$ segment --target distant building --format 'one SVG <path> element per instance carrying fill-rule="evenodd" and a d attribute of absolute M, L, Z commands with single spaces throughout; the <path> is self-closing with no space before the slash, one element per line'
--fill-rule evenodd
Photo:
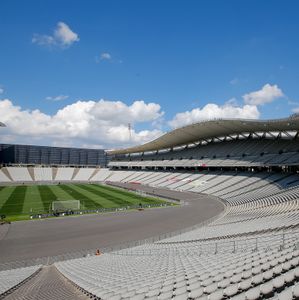
<path fill-rule="evenodd" d="M 70 148 L 62 147 L 39 146 L 31 145 L 2 144 L 1 144 L 0 145 L 0 164 L 5 165 L 13 164 L 38 165 L 53 165 L 82 166 L 99 166 L 103 167 L 107 165 L 107 156 L 104 149 L 99 149 Z"/>

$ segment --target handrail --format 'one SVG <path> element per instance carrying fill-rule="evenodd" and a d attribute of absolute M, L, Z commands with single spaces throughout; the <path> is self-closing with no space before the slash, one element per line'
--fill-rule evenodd
<path fill-rule="evenodd" d="M 199 242 L 195 241 L 192 243 L 177 242 L 176 244 L 155 244 L 161 246 L 176 246 L 174 247 L 161 248 L 137 249 L 131 248 L 124 251 L 116 252 L 113 254 L 129 256 L 138 255 L 136 256 L 151 255 L 176 254 L 186 253 L 189 255 L 193 255 L 225 253 L 234 253 L 242 251 L 257 251 L 263 249 L 269 250 L 272 249 L 277 249 L 282 250 L 291 245 L 292 245 L 299 249 L 299 231 L 293 232 L 284 232 L 284 231 L 278 234 L 258 236 L 245 239 L 217 240 L 205 242 L 203 241 Z"/>

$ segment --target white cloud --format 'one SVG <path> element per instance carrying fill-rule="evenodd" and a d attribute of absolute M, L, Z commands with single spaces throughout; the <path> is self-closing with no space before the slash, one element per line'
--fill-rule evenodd
<path fill-rule="evenodd" d="M 72 31 L 68 25 L 62 22 L 57 23 L 57 27 L 54 33 L 54 38 L 59 42 L 64 45 L 68 46 L 74 43 L 74 42 L 78 42 L 79 40 L 78 34 Z"/>
<path fill-rule="evenodd" d="M 0 87 L 0 94 L 3 94 L 4 92 L 4 88 Z"/>
<path fill-rule="evenodd" d="M 112 58 L 111 54 L 106 52 L 107 53 L 101 53 L 100 55 L 100 59 L 103 60 L 111 60 Z"/>
<path fill-rule="evenodd" d="M 46 100 L 57 102 L 58 101 L 62 101 L 67 99 L 70 97 L 67 95 L 59 95 L 54 97 L 50 96 L 46 97 Z"/>
<path fill-rule="evenodd" d="M 79 41 L 79 37 L 78 34 L 71 30 L 69 26 L 63 22 L 58 22 L 56 27 L 52 35 L 38 34 L 34 34 L 31 42 L 42 46 L 56 46 L 62 48 L 66 48 L 70 46 L 74 43 Z"/>
<path fill-rule="evenodd" d="M 280 97 L 283 97 L 284 95 L 281 89 L 276 85 L 265 84 L 261 90 L 256 91 L 246 94 L 242 96 L 245 103 L 243 106 L 239 105 L 236 98 L 232 98 L 227 101 L 224 105 L 220 105 L 212 103 L 207 103 L 204 107 L 200 108 L 194 108 L 193 110 L 180 113 L 176 114 L 174 118 L 170 121 L 168 123 L 172 128 L 176 128 L 182 126 L 206 120 L 221 118 L 234 118 L 255 119 L 259 118 L 260 114 L 258 107 L 260 105 L 271 102 Z M 238 79 L 236 78 L 232 80 L 231 79 L 230 84 L 238 84 Z"/>
<path fill-rule="evenodd" d="M 281 89 L 276 85 L 265 84 L 262 88 L 261 90 L 255 91 L 244 95 L 243 97 L 244 101 L 246 104 L 255 105 L 262 105 L 266 103 L 270 103 L 276 99 L 284 96 L 284 95 Z"/>
<path fill-rule="evenodd" d="M 32 43 L 39 44 L 37 45 L 44 46 L 48 46 L 55 45 L 56 43 L 53 37 L 51 36 L 46 35 L 34 34 L 32 39 Z"/>
<path fill-rule="evenodd" d="M 297 108 L 293 108 L 292 111 L 294 113 L 299 113 L 299 107 L 295 107 Z"/>
<path fill-rule="evenodd" d="M 130 106 L 120 101 L 108 101 L 104 100 L 94 101 L 78 101 L 59 110 L 53 115 L 46 114 L 38 110 L 25 110 L 18 106 L 16 106 L 8 99 L 0 100 L 0 120 L 8 126 L 0 132 L 2 142 L 32 143 L 61 146 L 63 145 L 76 146 L 87 146 L 101 145 L 106 148 L 127 146 L 135 144 L 143 143 L 158 137 L 163 133 L 161 130 L 144 130 L 142 131 L 132 130 L 132 139 L 130 142 L 128 127 L 128 123 L 136 124 L 146 122 L 151 122 L 159 118 L 163 115 L 160 105 L 153 103 L 146 103 L 143 101 L 135 101 Z"/>
<path fill-rule="evenodd" d="M 207 104 L 202 108 L 196 108 L 192 110 L 176 114 L 174 118 L 168 124 L 173 128 L 175 128 L 202 121 L 220 118 L 238 118 L 251 119 L 255 119 L 259 118 L 260 114 L 257 107 L 253 105 L 236 106 L 231 102 L 233 101 L 229 101 L 222 106 L 212 103 Z"/>
<path fill-rule="evenodd" d="M 116 58 L 112 56 L 113 55 L 107 52 L 102 52 L 100 55 L 96 56 L 95 57 L 95 61 L 96 63 L 100 63 L 104 61 L 111 63 L 120 64 L 122 63 L 122 60 Z"/>
<path fill-rule="evenodd" d="M 0 120 L 8 126 L 0 131 L 2 141 L 9 143 L 17 142 L 22 143 L 31 143 L 60 146 L 66 145 L 71 146 L 95 147 L 99 145 L 106 148 L 126 147 L 147 142 L 156 138 L 163 134 L 163 127 L 166 122 L 163 118 L 164 113 L 158 103 L 146 103 L 142 101 L 135 101 L 130 105 L 117 101 L 100 100 L 96 101 L 90 100 L 81 100 L 65 106 L 52 115 L 44 113 L 39 110 L 27 110 L 15 105 L 8 99 L 0 100 Z M 240 105 L 234 97 L 222 105 L 211 103 L 184 112 L 178 113 L 167 123 L 172 129 L 201 121 L 222 118 L 234 118 L 257 119 L 261 116 L 257 105 L 270 102 L 284 94 L 276 85 L 267 84 L 260 90 L 242 96 L 246 104 Z M 59 95 L 45 98 L 52 101 L 59 101 L 69 98 L 65 95 Z M 137 124 L 147 123 L 149 130 L 134 130 Z M 132 124 L 131 139 L 128 128 L 128 123 Z M 299 112 L 299 107 L 295 107 L 292 112 Z"/>

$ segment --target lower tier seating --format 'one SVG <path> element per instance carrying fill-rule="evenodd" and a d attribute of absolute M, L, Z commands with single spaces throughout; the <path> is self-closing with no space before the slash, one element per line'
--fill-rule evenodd
<path fill-rule="evenodd" d="M 186 173 L 144 172 L 126 173 L 122 171 L 111 178 L 121 180 L 123 186 L 127 182 L 135 182 L 152 186 L 166 187 L 196 193 L 196 188 L 204 193 L 217 195 L 227 202 L 226 212 L 214 221 L 191 231 L 157 242 L 126 249 L 96 257 L 85 258 L 56 263 L 56 267 L 69 279 L 86 291 L 101 299 L 186 299 L 209 299 L 213 300 L 228 299 L 299 299 L 299 207 L 297 175 L 264 173 L 256 174 L 219 173 L 190 174 Z M 199 183 L 194 185 L 195 179 Z"/>

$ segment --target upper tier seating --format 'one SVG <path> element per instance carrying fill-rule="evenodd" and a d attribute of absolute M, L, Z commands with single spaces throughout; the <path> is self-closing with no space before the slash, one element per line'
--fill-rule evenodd
<path fill-rule="evenodd" d="M 299 140 L 270 139 L 253 138 L 249 139 L 217 142 L 211 142 L 207 144 L 194 147 L 153 154 L 135 155 L 113 159 L 109 164 L 110 167 L 133 166 L 175 167 L 190 167 L 206 165 L 211 167 L 224 166 L 231 167 L 242 166 L 251 167 L 249 166 L 276 165 L 287 165 L 298 164 L 299 154 Z"/>

